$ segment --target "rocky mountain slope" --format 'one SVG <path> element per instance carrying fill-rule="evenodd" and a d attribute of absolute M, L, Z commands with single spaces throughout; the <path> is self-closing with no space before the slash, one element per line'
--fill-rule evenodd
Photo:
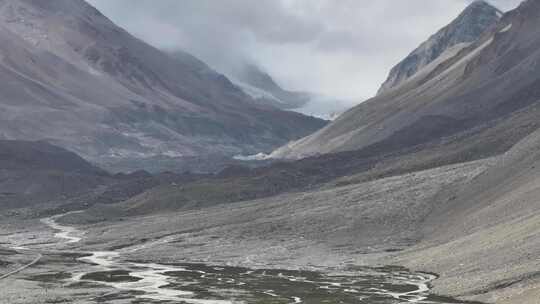
<path fill-rule="evenodd" d="M 398 86 L 421 71 L 429 65 L 433 67 L 439 63 L 453 56 L 458 52 L 480 38 L 483 33 L 498 22 L 502 16 L 502 12 L 485 1 L 477 0 L 470 5 L 454 20 L 448 25 L 444 27 L 422 44 L 391 70 L 387 80 L 384 82 L 379 90 L 378 94 L 382 94 L 389 90 Z"/>
<path fill-rule="evenodd" d="M 392 261 L 396 263 L 419 269 L 431 269 L 443 275 L 436 286 L 436 292 L 489 303 L 511 304 L 515 303 L 536 304 L 540 298 L 540 279 L 538 271 L 540 264 L 536 253 L 540 248 L 540 238 L 537 233 L 540 228 L 540 205 L 536 199 L 540 193 L 540 165 L 539 160 L 540 132 L 536 131 L 522 140 L 506 153 L 496 158 L 488 169 L 464 186 L 450 187 L 440 194 L 433 202 L 432 211 L 421 229 L 425 239 L 417 246 Z"/>
<path fill-rule="evenodd" d="M 312 135 L 281 148 L 272 155 L 276 157 L 297 158 L 324 153 L 359 150 L 371 151 L 373 155 L 407 150 L 429 145 L 447 146 L 432 156 L 444 158 L 457 152 L 462 160 L 479 158 L 503 152 L 538 127 L 536 123 L 537 108 L 540 95 L 537 89 L 540 78 L 540 69 L 537 63 L 540 56 L 540 37 L 538 33 L 538 0 L 531 0 L 523 3 L 519 8 L 505 14 L 498 23 L 484 34 L 481 38 L 452 57 L 440 63 L 429 72 L 418 74 L 396 89 L 380 95 L 350 110 L 328 126 Z"/>
<path fill-rule="evenodd" d="M 171 172 L 165 172 L 153 175 L 143 170 L 136 171 L 129 174 L 121 173 L 113 175 L 93 165 L 74 153 L 43 141 L 32 142 L 28 141 L 0 140 L 0 213 L 11 210 L 16 214 L 27 216 L 34 216 L 44 210 L 48 212 L 65 212 L 89 207 L 95 204 L 107 204 L 118 203 L 147 190 L 161 185 L 182 184 L 207 177 L 202 175 L 188 173 L 178 174 Z"/>
<path fill-rule="evenodd" d="M 114 179 L 108 173 L 92 165 L 77 155 L 66 150 L 44 142 L 10 141 L 0 140 L 0 209 L 24 207 L 30 204 L 43 202 L 59 196 L 71 195 L 104 185 L 108 184 Z"/>
<path fill-rule="evenodd" d="M 209 158 L 213 155 L 222 157 L 266 151 L 293 138 L 308 134 L 324 125 L 323 121 L 259 104 L 232 84 L 229 80 L 189 54 L 173 58 L 130 35 L 82 0 L 57 0 L 49 1 L 27 0 L 1 0 L 0 5 L 0 31 L 1 49 L 0 74 L 2 86 L 0 93 L 0 113 L 1 138 L 8 139 L 46 140 L 70 149 L 97 163 L 112 168 L 117 162 L 127 163 L 126 168 L 151 167 L 155 158 L 190 159 L 195 156 Z"/>

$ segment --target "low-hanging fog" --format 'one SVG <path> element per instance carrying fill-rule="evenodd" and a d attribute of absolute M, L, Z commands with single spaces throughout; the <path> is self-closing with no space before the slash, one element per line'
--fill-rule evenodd
<path fill-rule="evenodd" d="M 224 1 L 202 0 L 87 0 L 114 21 L 138 37 L 160 48 L 169 50 L 182 49 L 197 56 L 221 72 L 228 73 L 247 61 L 257 64 L 274 77 L 279 84 L 288 89 L 309 91 L 347 100 L 352 104 L 374 95 L 379 86 L 384 80 L 390 68 L 404 57 L 420 43 L 459 14 L 472 0 L 413 0 L 403 1 L 387 0 L 369 1 L 347 0 L 230 0 Z M 495 0 L 490 2 L 505 11 L 516 6 L 520 0 Z"/>

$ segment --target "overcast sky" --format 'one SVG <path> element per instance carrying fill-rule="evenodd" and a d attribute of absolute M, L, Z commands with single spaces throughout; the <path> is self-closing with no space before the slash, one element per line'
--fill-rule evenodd
<path fill-rule="evenodd" d="M 379 86 L 385 79 L 390 68 L 402 59 L 423 41 L 453 19 L 472 1 L 467 0 L 142 0 L 87 0 L 112 20 L 136 36 L 160 48 L 169 49 L 180 48 L 197 56 L 215 68 L 224 72 L 239 61 L 251 61 L 263 67 L 283 86 L 290 89 L 311 91 L 335 97 L 352 99 L 357 102 L 374 95 Z M 516 7 L 520 0 L 494 0 L 490 2 L 504 11 Z"/>

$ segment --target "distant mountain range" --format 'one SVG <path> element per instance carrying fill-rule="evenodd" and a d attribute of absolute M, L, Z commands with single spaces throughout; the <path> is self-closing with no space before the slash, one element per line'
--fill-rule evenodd
<path fill-rule="evenodd" d="M 40 203 L 60 196 L 82 192 L 109 183 L 113 179 L 108 173 L 92 165 L 74 153 L 44 142 L 10 141 L 0 140 L 0 210 L 11 208 L 18 208 Z"/>
<path fill-rule="evenodd" d="M 240 68 L 236 68 L 234 72 L 229 73 L 230 77 L 234 84 L 254 99 L 262 104 L 271 105 L 280 109 L 293 111 L 327 120 L 333 120 L 351 106 L 354 102 L 310 92 L 294 91 L 287 90 L 283 88 L 266 72 L 255 64 L 244 63 Z"/>
<path fill-rule="evenodd" d="M 187 162 L 197 170 L 195 159 L 221 159 L 242 153 L 246 154 L 270 150 L 287 142 L 309 134 L 325 125 L 325 121 L 286 111 L 261 103 L 242 91 L 226 77 L 209 68 L 206 64 L 189 54 L 180 52 L 171 56 L 134 37 L 116 25 L 83 0 L 1 0 L 0 8 L 0 139 L 45 140 L 76 152 L 91 161 L 112 170 L 131 170 L 137 168 L 159 170 Z M 212 161 L 203 161 L 206 169 L 213 169 Z M 163 159 L 170 160 L 165 167 L 160 164 Z"/>
<path fill-rule="evenodd" d="M 311 97 L 309 93 L 305 92 L 296 92 L 286 90 L 279 86 L 269 74 L 254 64 L 244 64 L 232 77 L 233 81 L 237 84 L 247 93 L 256 99 L 283 109 L 291 109 L 300 108 L 306 105 L 309 101 Z"/>

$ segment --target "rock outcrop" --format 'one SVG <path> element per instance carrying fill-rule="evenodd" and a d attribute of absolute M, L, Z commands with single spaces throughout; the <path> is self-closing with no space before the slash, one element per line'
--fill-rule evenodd
<path fill-rule="evenodd" d="M 378 95 L 398 86 L 436 60 L 443 60 L 454 55 L 460 50 L 464 48 L 480 38 L 480 36 L 497 23 L 502 15 L 502 12 L 495 7 L 484 1 L 475 1 L 466 8 L 456 19 L 433 35 L 428 40 L 423 43 L 390 71 L 388 78 L 382 85 L 378 92 Z"/>

